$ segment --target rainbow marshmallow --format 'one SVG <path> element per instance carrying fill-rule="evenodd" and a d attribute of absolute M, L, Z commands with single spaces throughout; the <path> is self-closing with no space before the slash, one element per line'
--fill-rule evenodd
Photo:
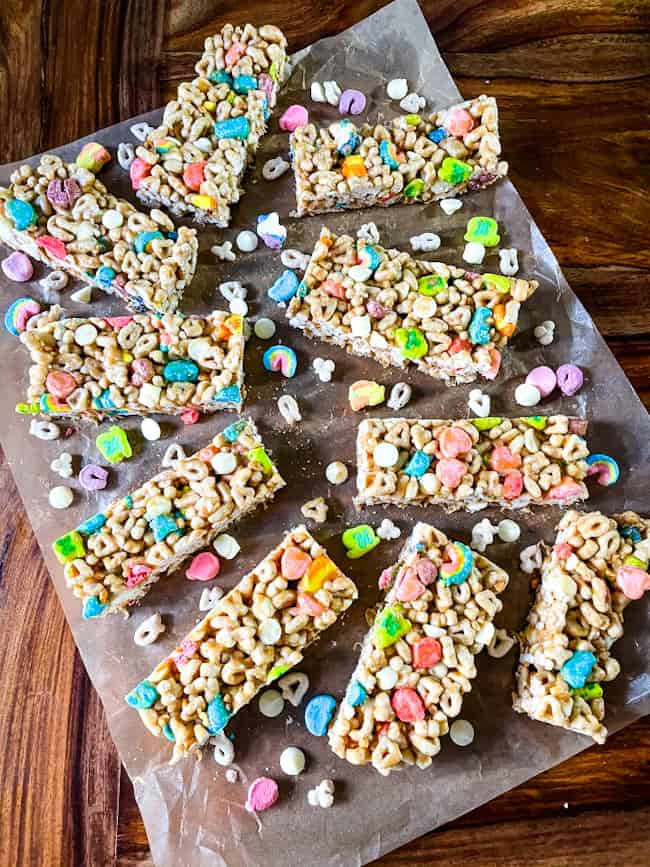
<path fill-rule="evenodd" d="M 292 348 L 282 345 L 275 345 L 266 350 L 263 356 L 263 365 L 266 370 L 280 372 L 285 377 L 290 378 L 294 376 L 297 368 L 297 356 Z"/>
<path fill-rule="evenodd" d="M 616 461 L 608 455 L 598 453 L 589 455 L 585 460 L 589 467 L 588 475 L 593 475 L 598 483 L 603 486 L 610 486 L 616 483 L 620 476 L 620 470 Z"/>
<path fill-rule="evenodd" d="M 456 585 L 464 583 L 469 577 L 472 571 L 474 563 L 474 555 L 470 548 L 464 544 L 459 542 L 452 542 L 446 549 L 446 554 L 450 559 L 440 567 L 440 574 L 445 585 Z"/>
<path fill-rule="evenodd" d="M 377 250 L 373 246 L 366 244 L 358 251 L 358 263 L 363 266 L 367 267 L 373 274 L 381 262 L 381 256 Z"/>
<path fill-rule="evenodd" d="M 33 316 L 39 313 L 41 309 L 40 305 L 33 299 L 25 297 L 20 298 L 13 302 L 5 313 L 4 322 L 6 330 L 14 336 L 18 336 L 22 332 L 26 330 L 28 320 Z"/>

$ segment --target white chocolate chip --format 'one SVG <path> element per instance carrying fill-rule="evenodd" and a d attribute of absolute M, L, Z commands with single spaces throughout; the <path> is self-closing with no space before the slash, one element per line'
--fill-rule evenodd
<path fill-rule="evenodd" d="M 388 691 L 394 688 L 398 679 L 398 674 L 393 668 L 388 665 L 378 671 L 376 675 L 377 684 L 382 691 Z"/>
<path fill-rule="evenodd" d="M 449 730 L 449 734 L 452 742 L 458 746 L 462 747 L 470 745 L 474 739 L 474 728 L 467 720 L 458 719 L 452 723 Z"/>
<path fill-rule="evenodd" d="M 233 472 L 237 466 L 237 457 L 231 452 L 218 452 L 211 460 L 211 465 L 214 471 L 218 475 L 227 475 Z"/>
<path fill-rule="evenodd" d="M 444 213 L 448 216 L 452 215 L 454 213 L 463 207 L 463 203 L 460 199 L 452 198 L 447 198 L 439 201 L 439 204 Z"/>
<path fill-rule="evenodd" d="M 479 242 L 472 242 L 474 241 L 466 243 L 462 256 L 463 260 L 470 264 L 480 264 L 482 263 L 486 253 L 486 248 Z"/>
<path fill-rule="evenodd" d="M 153 418 L 145 417 L 141 423 L 141 433 L 144 438 L 149 441 L 157 441 L 161 436 L 161 428 L 157 421 Z"/>
<path fill-rule="evenodd" d="M 348 478 L 348 470 L 344 463 L 339 461 L 334 461 L 329 464 L 326 469 L 326 476 L 327 480 L 330 484 L 337 485 L 343 484 Z"/>
<path fill-rule="evenodd" d="M 404 78 L 396 78 L 389 81 L 386 89 L 389 99 L 394 100 L 401 100 L 408 94 L 408 81 Z"/>
<path fill-rule="evenodd" d="M 399 459 L 399 451 L 393 444 L 386 442 L 380 442 L 375 447 L 373 451 L 373 461 L 379 468 L 387 469 L 396 465 Z"/>
<path fill-rule="evenodd" d="M 297 776 L 304 771 L 306 762 L 304 753 L 297 747 L 291 746 L 284 749 L 280 757 L 280 766 L 282 771 L 289 776 Z"/>
<path fill-rule="evenodd" d="M 66 509 L 72 504 L 74 496 L 73 492 L 68 486 L 56 486 L 50 490 L 48 499 L 51 506 L 56 509 Z"/>
<path fill-rule="evenodd" d="M 258 703 L 258 709 L 265 717 L 274 718 L 278 716 L 283 712 L 284 706 L 284 699 L 280 692 L 275 689 L 267 689 L 260 697 Z"/>
<path fill-rule="evenodd" d="M 515 400 L 520 406 L 529 407 L 537 405 L 541 399 L 541 393 L 537 387 L 528 383 L 522 383 L 516 387 L 514 395 Z"/>
<path fill-rule="evenodd" d="M 282 628 L 279 622 L 274 619 L 270 618 L 260 622 L 258 629 L 258 634 L 262 643 L 269 646 L 276 644 L 280 639 L 282 635 Z"/>
<path fill-rule="evenodd" d="M 514 521 L 510 519 L 504 519 L 499 522 L 498 529 L 498 533 L 499 537 L 503 542 L 510 543 L 517 541 L 521 534 L 521 530 L 518 524 Z"/>
<path fill-rule="evenodd" d="M 136 630 L 133 637 L 134 643 L 139 646 L 147 646 L 155 642 L 161 634 L 165 632 L 165 626 L 162 620 L 160 613 L 155 613 L 143 621 Z"/>
<path fill-rule="evenodd" d="M 248 252 L 252 252 L 258 247 L 258 238 L 256 234 L 249 230 L 243 230 L 236 236 L 236 244 L 239 250 L 246 253 Z"/>
<path fill-rule="evenodd" d="M 89 286 L 84 286 L 70 295 L 71 300 L 77 303 L 90 303 L 92 298 L 92 287 L 88 285 Z"/>
<path fill-rule="evenodd" d="M 213 541 L 213 546 L 218 555 L 227 560 L 230 560 L 235 558 L 241 549 L 240 545 L 235 538 L 228 534 L 221 534 Z"/>
<path fill-rule="evenodd" d="M 97 329 L 95 327 L 92 323 L 84 323 L 76 328 L 74 335 L 74 341 L 80 346 L 86 346 L 94 343 L 98 335 Z"/>
<path fill-rule="evenodd" d="M 268 340 L 272 338 L 276 331 L 276 326 L 273 320 L 266 317 L 262 317 L 255 322 L 254 327 L 254 333 L 259 339 Z"/>

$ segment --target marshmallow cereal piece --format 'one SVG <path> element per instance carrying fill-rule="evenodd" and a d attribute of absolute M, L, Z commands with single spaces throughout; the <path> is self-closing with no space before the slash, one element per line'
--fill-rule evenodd
<path fill-rule="evenodd" d="M 320 524 L 326 522 L 328 511 L 328 506 L 323 497 L 321 496 L 306 502 L 301 506 L 301 514 L 306 518 Z"/>
<path fill-rule="evenodd" d="M 330 382 L 335 369 L 335 362 L 329 359 L 324 359 L 319 357 L 313 358 L 312 366 L 317 376 L 321 382 Z"/>
<path fill-rule="evenodd" d="M 155 613 L 143 621 L 136 630 L 133 637 L 134 643 L 139 646 L 147 646 L 155 642 L 160 635 L 164 633 L 166 628 L 162 620 L 160 613 Z"/>
<path fill-rule="evenodd" d="M 379 243 L 380 237 L 379 229 L 373 221 L 362 225 L 357 231 L 357 237 L 369 244 L 375 244 Z"/>
<path fill-rule="evenodd" d="M 387 403 L 388 408 L 397 411 L 406 406 L 410 400 L 412 395 L 412 389 L 410 385 L 406 383 L 401 382 L 394 385 L 391 390 Z"/>
<path fill-rule="evenodd" d="M 50 466 L 51 470 L 63 478 L 69 478 L 73 476 L 72 458 L 71 454 L 63 450 L 60 455 L 51 462 Z"/>
<path fill-rule="evenodd" d="M 341 94 L 341 89 L 336 81 L 332 80 L 323 83 L 323 87 L 325 99 L 329 104 L 336 106 L 338 105 Z"/>
<path fill-rule="evenodd" d="M 540 344 L 544 346 L 550 345 L 553 341 L 554 337 L 554 333 L 556 326 L 554 321 L 550 320 L 546 320 L 534 329 L 534 335 Z"/>
<path fill-rule="evenodd" d="M 323 808 L 329 808 L 333 806 L 334 802 L 334 797 L 335 787 L 333 781 L 329 779 L 324 779 L 315 788 L 308 791 L 307 797 L 308 803 L 312 806 L 317 806 Z"/>
<path fill-rule="evenodd" d="M 492 524 L 488 518 L 484 518 L 472 528 L 472 547 L 481 553 L 484 553 L 487 547 L 493 543 L 494 537 L 498 530 L 498 528 Z"/>
<path fill-rule="evenodd" d="M 323 85 L 319 82 L 315 81 L 311 83 L 310 90 L 310 96 L 313 102 L 322 103 L 326 101 L 325 93 Z"/>
<path fill-rule="evenodd" d="M 399 105 L 402 110 L 410 114 L 416 113 L 426 105 L 426 98 L 419 96 L 416 92 L 411 92 L 401 99 Z"/>
<path fill-rule="evenodd" d="M 541 394 L 538 388 L 531 384 L 523 382 L 515 390 L 514 397 L 517 404 L 526 407 L 531 407 L 537 405 L 541 399 Z"/>
<path fill-rule="evenodd" d="M 480 264 L 482 263 L 486 253 L 486 249 L 482 243 L 478 242 L 467 242 L 462 255 L 464 261 L 470 264 Z"/>
<path fill-rule="evenodd" d="M 224 593 L 223 589 L 218 586 L 208 588 L 204 588 L 199 601 L 199 611 L 207 611 L 212 609 L 222 597 Z"/>
<path fill-rule="evenodd" d="M 463 204 L 462 200 L 454 198 L 447 198 L 439 201 L 439 204 L 445 215 L 450 216 L 454 213 L 462 208 Z"/>
<path fill-rule="evenodd" d="M 441 245 L 441 238 L 437 234 L 430 232 L 426 232 L 419 235 L 410 237 L 410 242 L 411 246 L 414 251 L 420 251 L 429 252 L 437 250 Z"/>
<path fill-rule="evenodd" d="M 499 250 L 499 269 L 502 274 L 508 276 L 515 276 L 519 270 L 518 255 L 517 249 L 513 248 L 504 248 Z"/>
<path fill-rule="evenodd" d="M 390 519 L 385 518 L 377 529 L 376 533 L 378 537 L 385 541 L 390 541 L 399 538 L 401 535 L 401 530 Z"/>
<path fill-rule="evenodd" d="M 469 392 L 468 401 L 468 409 L 480 418 L 486 418 L 490 415 L 491 403 L 491 399 L 489 395 L 485 393 L 480 389 L 473 389 Z"/>
<path fill-rule="evenodd" d="M 230 241 L 226 241 L 220 245 L 214 245 L 210 248 L 215 257 L 222 261 L 235 261 L 236 257 L 235 253 L 232 250 L 232 244 Z"/>
<path fill-rule="evenodd" d="M 280 397 L 277 402 L 279 411 L 286 422 L 291 426 L 296 423 L 301 421 L 302 417 L 300 411 L 299 406 L 295 398 L 291 395 L 285 394 Z"/>

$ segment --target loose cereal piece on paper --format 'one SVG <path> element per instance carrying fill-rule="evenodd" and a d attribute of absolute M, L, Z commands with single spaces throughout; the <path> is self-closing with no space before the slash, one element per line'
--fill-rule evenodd
<path fill-rule="evenodd" d="M 286 41 L 283 33 L 275 26 L 227 25 L 221 31 L 205 40 L 203 53 L 195 68 L 198 77 L 179 85 L 176 98 L 165 106 L 160 126 L 150 132 L 136 151 L 136 158 L 131 165 L 131 178 L 139 199 L 150 204 L 163 205 L 176 215 L 189 215 L 197 223 L 227 227 L 231 217 L 230 208 L 243 196 L 242 180 L 248 165 L 253 159 L 266 129 L 270 111 L 275 105 L 278 91 L 285 77 Z"/>
<path fill-rule="evenodd" d="M 112 195 L 94 173 L 74 163 L 66 164 L 58 155 L 42 155 L 38 166 L 24 165 L 12 172 L 9 188 L 0 188 L 0 240 L 50 267 L 122 298 L 130 308 L 138 312 L 149 310 L 162 314 L 174 312 L 194 275 L 198 250 L 196 230 L 185 227 L 176 227 L 167 215 L 155 209 L 149 214 L 139 211 L 129 202 Z"/>
<path fill-rule="evenodd" d="M 329 733 L 329 743 L 335 754 L 355 765 L 370 764 L 383 775 L 407 764 L 427 768 L 440 749 L 440 738 L 448 732 L 450 721 L 460 713 L 464 695 L 471 691 L 471 681 L 476 675 L 475 656 L 489 644 L 494 634 L 493 619 L 503 606 L 498 597 L 508 585 L 508 574 L 498 566 L 460 542 L 453 541 L 429 524 L 417 523 L 396 564 L 388 570 L 388 595 L 362 645 L 360 657 Z"/>
<path fill-rule="evenodd" d="M 53 307 L 19 336 L 31 355 L 27 400 L 37 411 L 50 416 L 79 416 L 96 419 L 116 414 L 180 414 L 189 408 L 206 413 L 221 409 L 240 411 L 244 397 L 244 338 L 242 317 L 215 310 L 206 316 L 185 316 L 178 314 L 154 315 L 149 313 L 118 317 L 61 318 L 61 308 Z"/>
<path fill-rule="evenodd" d="M 214 437 L 211 443 L 187 458 L 181 458 L 142 485 L 56 540 L 53 549 L 64 570 L 67 585 L 82 602 L 84 617 L 88 619 L 119 611 L 140 600 L 163 574 L 176 567 L 186 558 L 209 543 L 229 526 L 261 505 L 266 505 L 285 483 L 266 451 L 252 421 L 244 419 L 233 423 Z"/>
<path fill-rule="evenodd" d="M 322 341 L 344 347 L 355 355 L 372 358 L 384 367 L 406 368 L 411 363 L 425 374 L 453 385 L 474 381 L 479 375 L 492 381 L 499 373 L 502 351 L 515 331 L 521 306 L 537 289 L 537 282 L 488 273 L 482 275 L 439 262 L 414 259 L 407 251 L 390 250 L 347 235 L 336 236 L 324 226 L 302 281 L 296 286 L 285 313 L 291 325 Z"/>
<path fill-rule="evenodd" d="M 610 652 L 615 641 L 623 635 L 623 611 L 632 599 L 639 599 L 650 586 L 648 563 L 650 556 L 650 521 L 631 512 L 608 517 L 599 512 L 581 513 L 571 509 L 561 518 L 553 547 L 543 547 L 537 592 L 521 637 L 521 646 L 513 704 L 515 710 L 536 720 L 589 736 L 599 744 L 606 740 L 604 686 L 619 675 L 620 665 Z"/>
<path fill-rule="evenodd" d="M 357 590 L 353 582 L 342 573 L 303 525 L 290 531 L 278 546 L 220 600 L 169 656 L 127 696 L 127 702 L 138 710 L 144 724 L 154 735 L 166 737 L 174 743 L 174 758 L 200 753 L 211 737 L 221 733 L 234 715 L 263 689 L 302 661 L 304 650 L 335 622 L 357 597 Z"/>
<path fill-rule="evenodd" d="M 534 505 L 568 505 L 589 496 L 585 480 L 589 472 L 586 420 L 559 415 L 518 418 L 493 417 L 452 420 L 431 419 L 379 418 L 366 419 L 359 425 L 357 437 L 357 509 L 374 504 L 419 505 L 442 505 L 450 511 L 461 509 L 476 511 L 492 504 L 507 508 L 519 509 Z M 394 464 L 387 466 L 386 454 L 393 454 Z"/>
<path fill-rule="evenodd" d="M 507 174 L 508 164 L 499 159 L 501 148 L 496 100 L 482 95 L 476 98 L 426 116 L 407 114 L 394 118 L 389 124 L 363 125 L 358 129 L 348 118 L 321 129 L 312 123 L 298 128 L 292 135 L 291 146 L 295 178 L 298 216 L 350 209 L 434 201 L 485 188 Z"/>

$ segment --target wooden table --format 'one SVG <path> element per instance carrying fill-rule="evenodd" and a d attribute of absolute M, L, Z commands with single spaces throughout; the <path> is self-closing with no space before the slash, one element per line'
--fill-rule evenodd
<path fill-rule="evenodd" d="M 504 146 L 513 179 L 574 287 L 647 406 L 650 402 L 649 132 L 650 8 L 648 1 L 582 0 L 441 0 L 422 4 L 431 28 L 462 93 L 473 96 L 485 88 L 500 101 Z M 1 466 L 0 631 L 4 653 L 0 684 L 5 709 L 0 715 L 2 802 L 0 864 L 100 867 L 151 864 L 140 816 L 106 727 L 100 703 L 85 674 L 8 469 Z M 0 124 L 3 162 L 28 156 L 162 104 L 191 70 L 204 39 L 227 21 L 274 22 L 286 32 L 292 50 L 348 27 L 384 4 L 373 0 L 285 3 L 186 2 L 78 0 L 47 4 L 29 0 L 4 0 L 0 12 Z M 650 718 L 615 735 L 605 747 L 592 749 L 442 829 L 382 859 L 384 867 L 445 862 L 446 866 L 531 865 L 603 867 L 616 862 L 627 867 L 648 863 L 648 825 L 650 821 Z"/>

